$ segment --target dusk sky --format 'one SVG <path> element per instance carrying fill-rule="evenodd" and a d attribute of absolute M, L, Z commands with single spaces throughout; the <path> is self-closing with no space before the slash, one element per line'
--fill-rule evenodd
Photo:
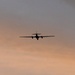
<path fill-rule="evenodd" d="M 0 0 L 0 75 L 75 75 L 75 1 L 73 0 Z M 19 36 L 24 35 L 31 35 L 37 31 L 43 34 L 44 35 L 55 35 L 55 37 L 53 38 L 47 38 L 41 39 L 38 41 L 35 39 L 25 39 L 19 38 Z"/>

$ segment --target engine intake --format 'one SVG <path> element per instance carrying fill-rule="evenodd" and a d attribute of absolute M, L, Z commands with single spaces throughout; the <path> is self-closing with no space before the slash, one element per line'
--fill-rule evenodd
<path fill-rule="evenodd" d="M 40 37 L 43 39 L 43 36 Z"/>
<path fill-rule="evenodd" d="M 33 37 L 32 38 L 33 40 Z"/>

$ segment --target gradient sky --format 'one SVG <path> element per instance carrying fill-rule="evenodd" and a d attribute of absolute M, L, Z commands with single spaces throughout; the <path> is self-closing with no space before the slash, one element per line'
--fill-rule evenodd
<path fill-rule="evenodd" d="M 75 1 L 73 0 L 0 0 L 0 75 L 75 75 Z M 44 35 L 48 35 L 53 34 L 57 37 L 53 38 L 49 38 L 41 39 L 38 42 L 35 38 L 34 40 L 30 39 L 20 39 L 19 36 L 24 35 L 30 35 L 37 31 L 43 34 Z"/>

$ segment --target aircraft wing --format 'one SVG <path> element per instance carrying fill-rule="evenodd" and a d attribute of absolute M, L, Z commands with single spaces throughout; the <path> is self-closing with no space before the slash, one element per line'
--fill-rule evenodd
<path fill-rule="evenodd" d="M 43 38 L 48 37 L 56 37 L 53 35 L 49 35 L 51 36 L 39 36 Z"/>
<path fill-rule="evenodd" d="M 20 38 L 32 38 L 34 36 L 20 36 Z"/>

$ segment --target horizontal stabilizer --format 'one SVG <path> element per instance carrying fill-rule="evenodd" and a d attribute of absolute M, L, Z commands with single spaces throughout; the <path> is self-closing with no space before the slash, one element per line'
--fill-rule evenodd
<path fill-rule="evenodd" d="M 31 35 L 37 35 L 35 34 L 40 35 L 41 35 L 41 33 L 35 33 Z"/>

